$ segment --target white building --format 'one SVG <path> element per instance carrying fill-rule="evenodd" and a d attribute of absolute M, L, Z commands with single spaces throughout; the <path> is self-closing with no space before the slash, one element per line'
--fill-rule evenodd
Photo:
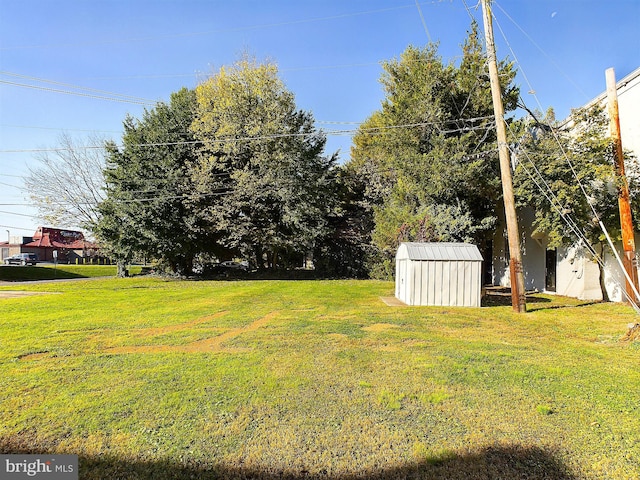
<path fill-rule="evenodd" d="M 587 300 L 602 300 L 598 266 L 584 246 L 578 245 L 550 250 L 546 246 L 546 239 L 542 236 L 533 236 L 531 227 L 534 218 L 532 212 L 519 212 L 519 221 L 526 290 L 546 291 Z M 625 150 L 631 150 L 640 160 L 640 67 L 617 83 L 617 90 L 622 143 Z M 497 231 L 493 241 L 493 284 L 509 287 L 510 283 L 506 247 L 508 243 L 505 231 Z M 604 252 L 605 275 L 604 282 L 610 299 L 614 301 L 622 301 L 625 282 L 624 275 L 610 249 L 606 248 Z M 606 111 L 607 97 L 606 91 L 586 105 L 602 104 Z M 640 244 L 636 233 L 636 246 Z M 636 226 L 640 219 L 633 219 Z M 621 256 L 621 245 L 618 250 Z M 603 71 L 603 84 L 605 76 Z"/>

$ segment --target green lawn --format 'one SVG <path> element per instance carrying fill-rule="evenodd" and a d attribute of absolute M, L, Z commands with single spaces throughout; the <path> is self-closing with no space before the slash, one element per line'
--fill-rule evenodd
<path fill-rule="evenodd" d="M 88 278 L 108 276 L 115 276 L 118 268 L 114 265 L 92 265 L 38 264 L 35 266 L 20 266 L 16 265 L 6 266 L 0 266 L 0 281 L 30 281 L 79 278 Z M 132 266 L 129 271 L 133 274 L 141 272 L 141 266 Z"/>
<path fill-rule="evenodd" d="M 0 452 L 78 453 L 82 479 L 123 478 L 165 479 L 182 478 L 348 479 L 355 478 L 493 479 L 640 478 L 640 344 L 618 341 L 637 316 L 626 305 L 592 304 L 540 295 L 529 299 L 529 313 L 517 316 L 508 305 L 481 308 L 389 307 L 379 298 L 394 295 L 392 283 L 369 281 L 273 281 L 187 282 L 140 277 L 0 287 L 48 294 L 0 300 Z"/>

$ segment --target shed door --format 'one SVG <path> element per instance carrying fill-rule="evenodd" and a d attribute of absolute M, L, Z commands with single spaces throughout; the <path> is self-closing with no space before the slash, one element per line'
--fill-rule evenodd
<path fill-rule="evenodd" d="M 406 259 L 401 259 L 397 261 L 396 268 L 396 297 L 405 303 L 409 304 L 410 300 L 409 293 L 409 274 L 410 262 Z"/>

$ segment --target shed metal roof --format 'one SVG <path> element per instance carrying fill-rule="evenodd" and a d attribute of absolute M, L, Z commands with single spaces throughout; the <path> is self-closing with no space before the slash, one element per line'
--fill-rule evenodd
<path fill-rule="evenodd" d="M 482 261 L 483 259 L 476 245 L 464 243 L 449 243 L 445 242 L 431 243 L 421 243 L 407 242 L 400 244 L 396 258 L 408 258 L 409 260 L 452 261 Z"/>

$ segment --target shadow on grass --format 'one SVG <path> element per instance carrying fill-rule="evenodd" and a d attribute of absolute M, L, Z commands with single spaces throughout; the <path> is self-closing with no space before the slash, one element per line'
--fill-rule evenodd
<path fill-rule="evenodd" d="M 533 293 L 526 295 L 527 311 L 530 312 L 541 310 L 548 310 L 569 308 L 582 307 L 602 303 L 598 301 L 587 301 L 579 302 L 575 299 L 567 299 L 567 297 L 558 296 L 558 303 L 550 305 L 553 301 L 552 299 Z M 482 306 L 485 307 L 511 306 L 512 304 L 510 289 L 505 287 L 496 287 L 488 289 L 482 300 Z"/>
<path fill-rule="evenodd" d="M 482 306 L 485 307 L 511 306 L 512 304 L 510 289 L 506 288 L 498 291 L 487 292 L 482 299 Z M 527 305 L 534 305 L 551 303 L 550 299 L 533 294 L 527 294 L 526 299 Z"/>
<path fill-rule="evenodd" d="M 364 479 L 379 480 L 419 479 L 448 480 L 500 479 L 507 480 L 573 480 L 577 479 L 553 453 L 538 447 L 525 447 L 517 445 L 501 445 L 487 447 L 475 453 L 466 455 L 446 454 L 401 466 L 340 474 L 333 474 L 325 471 L 311 472 L 301 469 L 281 470 L 277 469 L 192 463 L 178 464 L 168 461 L 134 461 L 111 456 L 79 456 L 80 479 L 146 479 L 150 480 L 211 479 L 237 480 L 242 479 L 271 480 L 301 480 L 305 479 L 346 480 Z M 50 453 L 45 449 L 34 448 L 23 444 L 19 445 L 7 438 L 0 438 L 0 453 L 41 454 Z M 73 452 L 54 452 L 72 454 Z"/>
<path fill-rule="evenodd" d="M 330 280 L 345 279 L 342 277 L 336 277 L 326 276 L 312 270 L 279 270 L 247 271 L 231 269 L 224 270 L 197 275 L 188 278 L 195 281 L 219 280 L 236 281 L 253 280 L 264 280 L 268 281 L 273 280 Z"/>
<path fill-rule="evenodd" d="M 47 280 L 85 278 L 86 276 L 62 270 L 47 267 L 29 266 L 2 266 L 0 269 L 0 281 L 7 281 L 11 282 Z"/>

